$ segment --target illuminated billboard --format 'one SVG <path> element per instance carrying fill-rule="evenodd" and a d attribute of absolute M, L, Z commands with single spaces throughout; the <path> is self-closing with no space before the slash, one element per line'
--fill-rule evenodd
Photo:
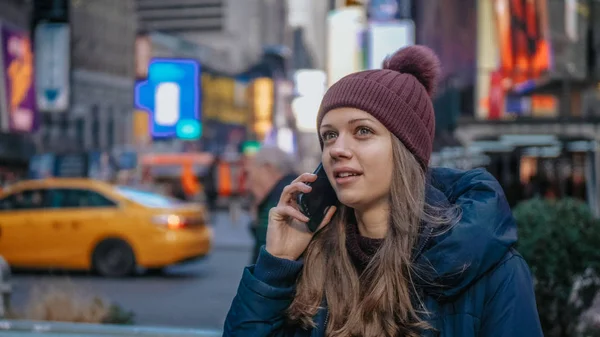
<path fill-rule="evenodd" d="M 35 131 L 38 127 L 37 110 L 35 99 L 34 70 L 34 57 L 28 32 L 15 30 L 3 24 L 0 28 L 0 122 L 3 131 L 22 132 L 26 133 Z"/>
<path fill-rule="evenodd" d="M 154 138 L 177 138 L 191 140 L 199 139 L 202 131 L 200 111 L 201 111 L 200 66 L 197 61 L 188 59 L 153 59 L 148 68 L 148 79 L 136 83 L 135 98 L 135 108 L 149 112 L 150 118 L 150 132 Z"/>
<path fill-rule="evenodd" d="M 518 116 L 550 117 L 558 114 L 558 103 L 554 95 L 534 94 L 527 97 L 521 97 L 520 93 L 527 91 L 536 85 L 541 78 L 549 74 L 559 74 L 563 71 L 556 72 L 556 65 L 562 63 L 576 65 L 581 62 L 557 62 L 557 50 L 553 44 L 552 33 L 549 29 L 549 2 L 545 0 L 520 1 L 514 0 L 479 0 L 478 11 L 478 22 L 477 111 L 478 117 L 484 119 L 500 119 Z M 555 17 L 553 26 L 561 26 L 560 21 Z M 566 45 L 566 41 L 559 43 Z"/>

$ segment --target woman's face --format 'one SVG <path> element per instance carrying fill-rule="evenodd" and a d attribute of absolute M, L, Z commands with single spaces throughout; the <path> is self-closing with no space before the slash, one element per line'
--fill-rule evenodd
<path fill-rule="evenodd" d="M 381 203 L 387 203 L 394 165 L 392 157 L 392 135 L 381 123 L 367 112 L 353 108 L 339 108 L 330 111 L 324 116 L 319 132 L 324 144 L 322 155 L 322 162 L 330 182 L 334 188 L 341 203 L 358 210 L 368 208 Z"/>

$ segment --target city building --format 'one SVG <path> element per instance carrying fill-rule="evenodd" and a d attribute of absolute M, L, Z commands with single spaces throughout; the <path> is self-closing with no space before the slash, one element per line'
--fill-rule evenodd
<path fill-rule="evenodd" d="M 0 0 L 0 18 L 3 22 L 7 22 L 11 24 L 19 27 L 23 29 L 28 29 L 30 21 L 31 0 L 24 1 L 20 0 Z"/>
<path fill-rule="evenodd" d="M 174 34 L 194 32 L 211 33 L 217 33 L 222 31 L 225 23 L 224 0 L 173 0 L 169 1 L 153 0 L 137 0 L 136 2 L 140 25 L 141 29 L 147 31 L 160 31 L 169 34 Z"/>
<path fill-rule="evenodd" d="M 287 1 L 271 0 L 172 0 L 168 1 L 152 0 L 136 0 L 136 6 L 140 24 L 139 30 L 144 33 L 157 32 L 177 36 L 195 44 L 210 47 L 214 52 L 203 57 L 202 63 L 211 68 L 226 73 L 238 73 L 242 72 L 259 61 L 263 54 L 263 47 L 271 45 L 282 45 L 291 46 L 291 33 L 287 25 Z"/>
<path fill-rule="evenodd" d="M 54 36 L 55 40 L 40 38 L 35 41 L 38 57 L 38 100 L 42 121 L 38 139 L 39 150 L 43 152 L 66 152 L 96 150 L 112 150 L 131 143 L 132 106 L 134 83 L 134 49 L 137 26 L 134 0 L 74 1 L 49 1 L 35 0 L 33 14 L 32 25 L 36 37 L 47 37 Z M 62 103 L 55 97 L 64 97 Z M 56 47 L 58 40 L 63 48 Z M 48 87 L 51 82 L 56 88 Z M 55 98 L 51 102 L 48 97 Z"/>

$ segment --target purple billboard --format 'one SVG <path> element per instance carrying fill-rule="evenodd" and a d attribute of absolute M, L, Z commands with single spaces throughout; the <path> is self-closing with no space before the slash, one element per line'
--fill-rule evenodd
<path fill-rule="evenodd" d="M 31 132 L 36 130 L 37 126 L 37 114 L 35 102 L 34 77 L 34 59 L 30 40 L 26 32 L 15 30 L 2 24 L 0 27 L 1 36 L 0 43 L 1 54 L 0 65 L 0 79 L 4 87 L 1 91 L 0 102 L 3 111 L 2 120 L 2 129 L 16 132 Z"/>

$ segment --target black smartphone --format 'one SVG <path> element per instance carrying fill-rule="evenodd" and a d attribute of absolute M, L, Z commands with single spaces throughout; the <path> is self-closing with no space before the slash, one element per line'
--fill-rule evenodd
<path fill-rule="evenodd" d="M 297 197 L 297 201 L 300 211 L 309 218 L 307 225 L 311 232 L 315 232 L 323 220 L 329 207 L 336 205 L 338 202 L 336 194 L 328 179 L 322 164 L 320 164 L 314 172 L 317 177 L 316 181 L 306 184 L 312 187 L 311 193 L 300 193 Z"/>

